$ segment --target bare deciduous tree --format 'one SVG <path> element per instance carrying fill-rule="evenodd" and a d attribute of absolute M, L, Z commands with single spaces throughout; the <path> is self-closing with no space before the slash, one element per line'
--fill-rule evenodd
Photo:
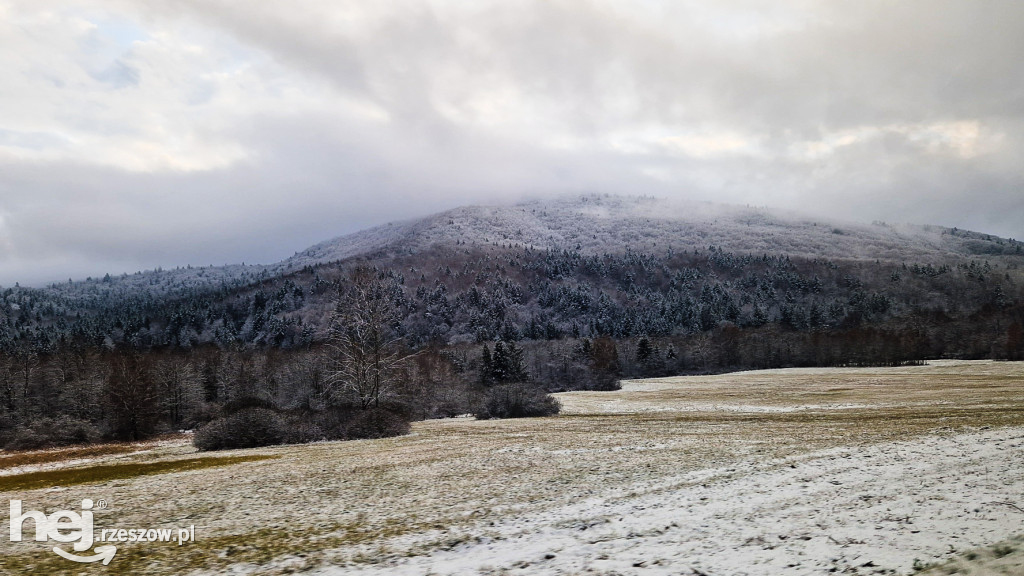
<path fill-rule="evenodd" d="M 191 362 L 176 357 L 164 357 L 155 362 L 153 373 L 160 396 L 161 406 L 165 416 L 169 423 L 177 427 L 185 423 L 202 398 L 201 382 L 199 376 Z"/>
<path fill-rule="evenodd" d="M 394 327 L 398 317 L 392 286 L 368 267 L 359 267 L 352 272 L 349 282 L 342 286 L 332 322 L 330 350 L 334 353 L 336 365 L 330 381 L 342 393 L 354 394 L 363 410 L 380 404 L 381 400 L 393 396 L 405 371 L 406 362 L 413 355 L 403 353 L 400 337 L 395 334 Z"/>
<path fill-rule="evenodd" d="M 148 437 L 154 433 L 159 419 L 159 391 L 154 383 L 149 367 L 142 356 L 130 353 L 121 353 L 111 359 L 107 387 L 108 410 L 114 435 L 120 439 L 134 440 Z"/>

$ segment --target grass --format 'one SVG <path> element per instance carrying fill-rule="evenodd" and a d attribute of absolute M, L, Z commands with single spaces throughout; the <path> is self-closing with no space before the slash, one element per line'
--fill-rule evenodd
<path fill-rule="evenodd" d="M 135 444 L 102 444 L 98 445 L 78 446 L 52 449 L 5 453 L 0 456 L 0 470 L 6 470 L 28 465 L 36 465 L 110 455 L 123 454 L 139 451 L 141 446 Z"/>
<path fill-rule="evenodd" d="M 154 449 L 165 443 L 172 442 L 186 442 L 190 439 L 190 435 L 176 433 L 162 435 L 149 440 L 134 442 L 114 442 L 102 444 L 84 445 L 78 445 L 32 450 L 6 451 L 0 451 L 0 471 L 25 466 L 55 463 L 64 463 L 82 459 L 92 459 L 103 456 L 134 453 Z"/>
<path fill-rule="evenodd" d="M 123 480 L 143 476 L 197 470 L 276 458 L 270 455 L 244 455 L 223 457 L 206 457 L 143 463 L 129 463 L 43 471 L 12 475 L 0 476 L 0 492 L 7 492 L 88 484 L 98 484 L 115 480 Z"/>
<path fill-rule="evenodd" d="M 1007 544 L 1001 544 L 992 548 L 993 555 L 997 558 L 1003 558 L 1017 551 L 1016 548 Z"/>
<path fill-rule="evenodd" d="M 344 566 L 420 554 L 493 533 L 492 525 L 541 508 L 569 505 L 597 494 L 651 492 L 679 485 L 681 475 L 697 470 L 734 467 L 746 461 L 789 457 L 838 446 L 858 446 L 981 427 L 1024 426 L 1024 364 L 946 362 L 930 366 L 880 369 L 788 370 L 629 382 L 622 391 L 559 394 L 564 413 L 556 417 L 499 421 L 441 420 L 414 423 L 412 435 L 397 438 L 276 447 L 232 454 L 230 463 L 277 458 L 254 467 L 232 467 L 222 458 L 195 458 L 188 444 L 154 450 L 150 461 L 129 465 L 121 483 L 96 487 L 96 467 L 62 470 L 34 487 L 58 484 L 65 490 L 27 494 L 28 509 L 62 509 L 83 498 L 106 499 L 113 508 L 97 516 L 97 527 L 167 527 L 195 524 L 198 541 L 181 547 L 125 544 L 111 564 L 88 573 L 176 575 L 194 570 L 225 571 L 238 562 L 256 566 L 254 574 L 280 574 L 327 564 Z M 69 569 L 66 562 L 46 550 L 0 542 L 0 572 L 54 574 Z M 168 477 L 182 462 L 210 461 L 203 474 Z M 92 470 L 87 485 L 66 481 L 75 470 Z"/>
<path fill-rule="evenodd" d="M 949 561 L 932 566 L 924 567 L 918 572 L 918 576 L 942 576 L 952 574 L 962 574 L 980 576 L 1015 576 L 1024 573 L 1024 535 L 1019 535 L 1011 539 L 983 548 L 968 551 Z"/>

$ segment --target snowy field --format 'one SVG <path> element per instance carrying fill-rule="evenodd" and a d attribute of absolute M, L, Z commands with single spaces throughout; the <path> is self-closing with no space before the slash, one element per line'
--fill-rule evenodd
<path fill-rule="evenodd" d="M 630 496 L 597 497 L 557 509 L 529 514 L 499 524 L 495 530 L 502 539 L 488 540 L 389 565 L 361 569 L 335 568 L 322 570 L 320 574 L 455 574 L 478 573 L 525 574 L 800 574 L 913 572 L 914 560 L 932 562 L 950 555 L 951 550 L 977 549 L 1023 529 L 1024 517 L 1007 502 L 1008 495 L 1020 503 L 1024 490 L 1024 428 L 1009 428 L 883 444 L 859 449 L 833 449 L 768 463 L 699 471 L 640 487 Z M 1020 571 L 1006 574 L 1024 574 L 1024 564 L 1015 565 Z"/>
<path fill-rule="evenodd" d="M 416 423 L 411 436 L 377 441 L 341 442 L 200 455 L 183 438 L 103 450 L 0 455 L 0 485 L 8 498 L 23 498 L 27 510 L 75 509 L 83 497 L 109 504 L 96 512 L 96 528 L 195 526 L 197 541 L 182 546 L 166 543 L 123 543 L 109 567 L 76 565 L 54 555 L 43 542 L 0 543 L 0 573 L 81 574 L 606 574 L 784 575 L 789 574 L 1024 574 L 1024 364 L 949 361 L 908 368 L 783 370 L 630 382 L 618 393 L 562 393 L 563 413 L 555 418 L 480 422 L 465 418 Z M 267 456 L 259 461 L 215 460 L 227 456 Z"/>

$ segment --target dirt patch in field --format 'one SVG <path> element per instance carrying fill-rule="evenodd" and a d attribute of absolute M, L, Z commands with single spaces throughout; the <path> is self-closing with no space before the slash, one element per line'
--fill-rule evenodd
<path fill-rule="evenodd" d="M 0 471 L 28 466 L 83 459 L 93 458 L 106 455 L 123 454 L 139 451 L 140 449 L 137 445 L 127 444 L 101 444 L 97 445 L 80 446 L 31 451 L 6 453 L 0 454 Z"/>
<path fill-rule="evenodd" d="M 0 476 L 0 492 L 5 492 L 45 488 L 64 487 L 82 484 L 97 484 L 117 480 L 123 480 L 143 476 L 200 470 L 215 467 L 228 466 L 244 462 L 251 462 L 276 458 L 272 455 L 241 455 L 224 457 L 205 457 L 144 463 L 128 463 L 44 471 L 13 475 Z"/>

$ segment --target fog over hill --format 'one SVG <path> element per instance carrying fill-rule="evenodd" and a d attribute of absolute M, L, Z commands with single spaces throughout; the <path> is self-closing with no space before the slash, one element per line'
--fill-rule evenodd
<path fill-rule="evenodd" d="M 971 344 L 970 356 L 986 355 L 1021 301 L 1021 242 L 982 234 L 933 226 L 832 221 L 762 208 L 634 197 L 590 195 L 504 206 L 465 206 L 416 220 L 387 224 L 321 243 L 276 264 L 178 268 L 52 284 L 44 289 L 7 288 L 0 303 L 7 345 L 31 341 L 45 349 L 67 340 L 139 346 L 243 345 L 285 347 L 305 346 L 325 338 L 338 294 L 354 266 L 370 265 L 390 287 L 398 330 L 410 346 L 443 345 L 493 340 L 612 336 L 616 338 L 702 334 L 726 325 L 755 329 L 767 325 L 812 332 L 907 322 L 912 316 L 938 315 L 934 336 L 945 341 L 950 331 L 937 327 L 947 321 L 963 322 L 967 332 L 987 331 Z M 976 314 L 1000 316 L 979 324 Z"/>
<path fill-rule="evenodd" d="M 318 244 L 285 261 L 285 265 L 303 265 L 338 260 L 382 249 L 421 250 L 437 243 L 456 242 L 471 244 L 510 244 L 545 249 L 576 249 L 589 254 L 635 250 L 678 249 L 711 246 L 747 253 L 785 253 L 793 256 L 829 258 L 866 258 L 892 261 L 915 260 L 935 261 L 952 254 L 1003 253 L 1001 239 L 979 234 L 952 235 L 945 227 L 881 223 L 867 224 L 810 217 L 793 212 L 754 207 L 642 197 L 593 195 L 555 200 L 531 201 L 509 206 L 474 206 L 462 207 L 412 221 L 387 224 Z"/>
<path fill-rule="evenodd" d="M 214 266 L 161 269 L 49 285 L 47 290 L 75 299 L 103 294 L 125 297 L 142 293 L 158 295 L 214 286 L 240 286 L 314 266 L 361 256 L 410 255 L 443 245 L 523 247 L 545 250 L 570 250 L 592 255 L 621 253 L 628 250 L 657 253 L 713 247 L 743 254 L 781 254 L 803 258 L 880 260 L 886 262 L 915 262 L 935 265 L 979 254 L 990 258 L 1018 254 L 1019 242 L 980 233 L 927 225 L 877 222 L 871 224 L 813 217 L 795 212 L 766 208 L 644 197 L 631 197 L 595 194 L 490 206 L 464 206 L 412 220 L 389 223 L 319 243 L 275 264 Z"/>

